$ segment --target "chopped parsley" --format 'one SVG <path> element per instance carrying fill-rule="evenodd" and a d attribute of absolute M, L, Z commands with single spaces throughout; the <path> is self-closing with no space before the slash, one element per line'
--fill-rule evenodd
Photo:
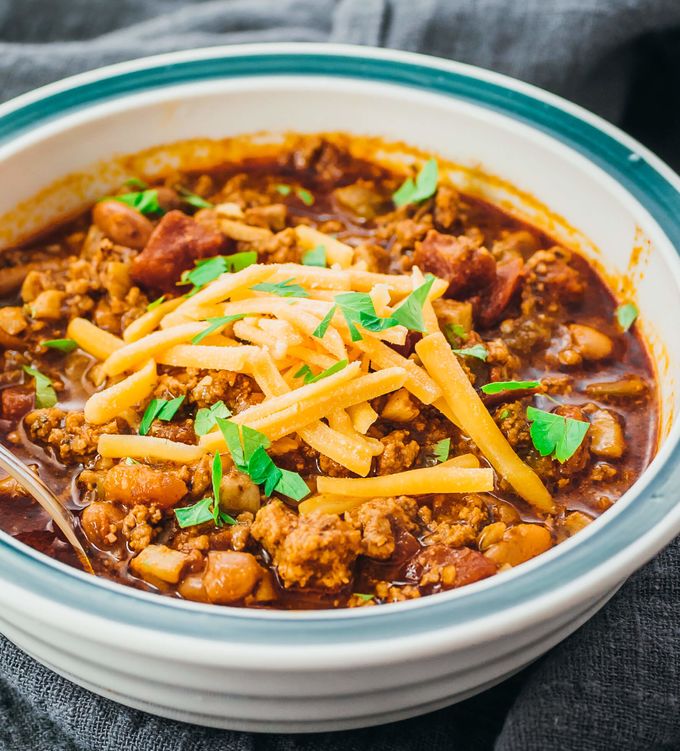
<path fill-rule="evenodd" d="M 166 295 L 161 295 L 161 296 L 147 305 L 146 308 L 147 311 L 151 311 L 155 309 L 161 305 L 165 301 Z"/>
<path fill-rule="evenodd" d="M 392 318 L 399 324 L 404 326 L 408 329 L 424 333 L 426 329 L 423 318 L 422 310 L 435 279 L 434 275 L 428 274 L 423 284 L 422 284 L 414 290 L 408 296 L 392 313 Z"/>
<path fill-rule="evenodd" d="M 46 340 L 41 342 L 41 346 L 58 350 L 67 353 L 73 352 L 78 346 L 77 342 L 72 339 L 65 338 L 61 339 Z"/>
<path fill-rule="evenodd" d="M 320 244 L 303 254 L 302 259 L 302 264 L 307 266 L 326 267 L 327 265 L 327 256 L 325 247 Z"/>
<path fill-rule="evenodd" d="M 217 256 L 196 261 L 194 269 L 184 271 L 180 278 L 179 285 L 192 284 L 193 288 L 186 296 L 192 296 L 208 283 L 213 281 L 226 272 L 237 272 L 257 262 L 257 251 L 244 251 L 227 256 Z"/>
<path fill-rule="evenodd" d="M 531 380 L 529 381 L 514 381 L 504 381 L 494 382 L 486 384 L 481 387 L 482 392 L 489 395 L 496 394 L 507 391 L 534 389 L 540 387 L 540 381 Z"/>
<path fill-rule="evenodd" d="M 127 456 L 123 461 L 125 464 L 130 466 L 140 464 L 140 462 L 131 457 Z"/>
<path fill-rule="evenodd" d="M 158 192 L 155 188 L 141 191 L 127 193 L 122 195 L 112 196 L 113 200 L 123 203 L 135 209 L 144 215 L 163 214 L 164 212 L 158 201 Z"/>
<path fill-rule="evenodd" d="M 616 308 L 615 313 L 619 325 L 624 332 L 628 331 L 639 316 L 639 311 L 636 305 L 633 302 L 620 305 Z"/>
<path fill-rule="evenodd" d="M 442 463 L 448 460 L 450 451 L 451 438 L 446 438 L 437 442 L 434 447 L 433 454 L 438 461 Z"/>
<path fill-rule="evenodd" d="M 221 329 L 227 324 L 245 317 L 250 314 L 242 313 L 218 317 L 213 317 L 206 319 L 206 322 L 210 324 L 204 330 L 193 337 L 191 341 L 192 344 L 198 344 L 209 335 Z"/>
<path fill-rule="evenodd" d="M 27 366 L 23 366 L 23 370 L 34 379 L 35 389 L 35 404 L 37 408 L 52 408 L 57 402 L 57 396 L 51 380 L 35 368 Z"/>
<path fill-rule="evenodd" d="M 453 352 L 457 355 L 464 357 L 472 357 L 486 362 L 488 355 L 488 350 L 481 344 L 477 344 L 472 346 L 460 349 L 454 348 Z"/>
<path fill-rule="evenodd" d="M 327 330 L 336 311 L 338 306 L 337 304 L 332 306 L 328 313 L 324 317 L 317 328 L 313 331 L 312 335 L 317 338 L 323 338 Z"/>
<path fill-rule="evenodd" d="M 147 434 L 154 420 L 171 421 L 184 401 L 184 395 L 171 400 L 159 399 L 152 399 L 145 411 L 139 426 L 139 434 L 143 436 Z"/>
<path fill-rule="evenodd" d="M 392 196 L 395 206 L 400 207 L 409 204 L 419 202 L 431 197 L 436 191 L 438 180 L 438 166 L 436 160 L 430 159 L 423 166 L 416 177 L 415 182 L 412 177 L 407 178 L 397 191 Z"/>
<path fill-rule="evenodd" d="M 300 475 L 277 467 L 265 451 L 270 445 L 269 439 L 261 433 L 246 426 L 239 426 L 227 420 L 217 417 L 216 421 L 224 437 L 235 465 L 239 471 L 249 475 L 256 484 L 263 486 L 263 491 L 267 497 L 275 491 L 296 501 L 300 500 L 309 494 L 309 488 Z"/>
<path fill-rule="evenodd" d="M 286 196 L 290 194 L 292 190 L 291 186 L 286 184 L 279 184 L 275 186 L 276 191 L 281 195 Z"/>
<path fill-rule="evenodd" d="M 180 527 L 184 528 L 201 524 L 211 521 L 217 526 L 223 526 L 221 524 L 236 525 L 237 521 L 225 512 L 221 511 L 220 504 L 220 489 L 223 473 L 223 467 L 220 453 L 216 452 L 213 460 L 211 477 L 213 494 L 202 499 L 192 506 L 174 509 L 175 516 Z"/>
<path fill-rule="evenodd" d="M 148 184 L 139 178 L 133 177 L 124 182 L 122 186 L 130 188 L 135 188 L 141 191 L 145 190 L 149 187 Z"/>
<path fill-rule="evenodd" d="M 298 284 L 294 283 L 294 278 L 290 278 L 282 282 L 272 283 L 265 282 L 254 285 L 251 289 L 257 291 L 267 292 L 282 297 L 309 297 L 308 293 Z"/>
<path fill-rule="evenodd" d="M 365 602 L 367 602 L 373 600 L 375 596 L 370 594 L 360 593 L 353 593 L 354 597 L 355 597 Z"/>
<path fill-rule="evenodd" d="M 348 360 L 345 359 L 338 362 L 314 376 L 308 365 L 303 365 L 294 375 L 295 378 L 303 378 L 305 384 L 314 383 L 342 370 L 348 365 Z"/>
<path fill-rule="evenodd" d="M 295 192 L 297 196 L 306 206 L 310 206 L 314 204 L 314 196 L 307 190 L 303 188 L 297 188 Z"/>
<path fill-rule="evenodd" d="M 216 425 L 216 418 L 226 418 L 231 416 L 231 413 L 227 406 L 221 400 L 206 408 L 201 408 L 197 411 L 194 422 L 194 430 L 197 435 L 201 436 L 206 434 L 212 430 Z"/>
<path fill-rule="evenodd" d="M 583 441 L 590 426 L 590 423 L 566 417 L 529 406 L 526 412 L 527 419 L 531 422 L 530 435 L 534 446 L 541 456 L 554 456 L 561 464 L 573 456 Z"/>
<path fill-rule="evenodd" d="M 506 408 L 501 411 L 499 415 L 499 419 L 503 420 L 507 419 L 510 415 L 510 410 Z"/>
<path fill-rule="evenodd" d="M 214 204 L 213 204 L 200 196 L 185 188 L 179 186 L 178 191 L 184 202 L 196 208 L 213 208 Z"/>
<path fill-rule="evenodd" d="M 465 329 L 462 325 L 454 323 L 445 324 L 443 328 L 443 332 L 445 336 L 452 348 L 459 346 L 459 344 L 467 338 L 467 333 Z"/>

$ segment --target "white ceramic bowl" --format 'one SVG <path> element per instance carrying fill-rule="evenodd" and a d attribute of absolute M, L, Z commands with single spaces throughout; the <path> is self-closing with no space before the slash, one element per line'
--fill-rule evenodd
<path fill-rule="evenodd" d="M 313 731 L 365 726 L 423 713 L 461 699 L 494 684 L 542 654 L 588 619 L 629 575 L 680 531 L 680 509 L 669 489 L 680 452 L 677 426 L 680 295 L 680 199 L 678 178 L 643 147 L 604 122 L 566 102 L 524 84 L 466 66 L 411 54 L 332 46 L 276 45 L 214 49 L 168 55 L 110 67 L 48 86 L 0 107 L 0 167 L 4 189 L 0 202 L 0 246 L 99 195 L 118 180 L 121 166 L 112 157 L 187 138 L 216 138 L 262 130 L 346 131 L 405 141 L 470 168 L 480 166 L 503 180 L 480 181 L 477 171 L 463 168 L 455 177 L 466 188 L 501 201 L 605 265 L 615 280 L 631 280 L 659 372 L 663 439 L 657 457 L 638 482 L 605 515 L 567 542 L 510 572 L 464 588 L 417 601 L 338 612 L 265 612 L 199 605 L 141 593 L 70 570 L 0 533 L 0 627 L 5 635 L 44 664 L 97 693 L 156 714 L 218 727 L 266 731 Z M 76 170 L 82 174 L 43 194 L 39 203 L 20 205 L 47 185 Z"/>

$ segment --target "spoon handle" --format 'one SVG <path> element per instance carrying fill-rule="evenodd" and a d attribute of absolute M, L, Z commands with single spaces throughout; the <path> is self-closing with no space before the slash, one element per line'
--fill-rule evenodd
<path fill-rule="evenodd" d="M 62 532 L 77 554 L 85 571 L 89 573 L 94 573 L 88 557 L 73 528 L 72 517 L 40 478 L 0 443 L 0 467 L 4 470 L 42 506 Z"/>

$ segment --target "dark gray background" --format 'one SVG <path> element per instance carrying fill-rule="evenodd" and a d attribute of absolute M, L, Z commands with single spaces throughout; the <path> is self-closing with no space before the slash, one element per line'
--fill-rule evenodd
<path fill-rule="evenodd" d="M 674 165 L 680 167 L 680 0 L 317 0 L 0 0 L 0 99 L 6 99 L 41 84 L 103 64 L 183 48 L 229 43 L 280 41 L 343 42 L 384 46 L 444 56 L 510 74 L 572 99 L 624 127 Z M 261 751 L 387 751 L 570 750 L 680 750 L 680 546 L 676 542 L 632 579 L 588 625 L 528 669 L 491 691 L 433 715 L 378 729 L 312 736 L 263 736 L 207 730 L 153 718 L 93 696 L 45 670 L 0 637 L 0 750 L 5 751 Z"/>

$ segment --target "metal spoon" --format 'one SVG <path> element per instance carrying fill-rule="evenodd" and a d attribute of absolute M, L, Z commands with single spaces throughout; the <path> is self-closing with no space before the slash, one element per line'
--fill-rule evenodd
<path fill-rule="evenodd" d="M 4 446 L 0 443 L 0 467 L 4 470 L 43 507 L 74 549 L 85 571 L 94 574 L 93 569 L 89 559 L 75 532 L 76 527 L 74 515 L 66 509 L 42 480 Z"/>

